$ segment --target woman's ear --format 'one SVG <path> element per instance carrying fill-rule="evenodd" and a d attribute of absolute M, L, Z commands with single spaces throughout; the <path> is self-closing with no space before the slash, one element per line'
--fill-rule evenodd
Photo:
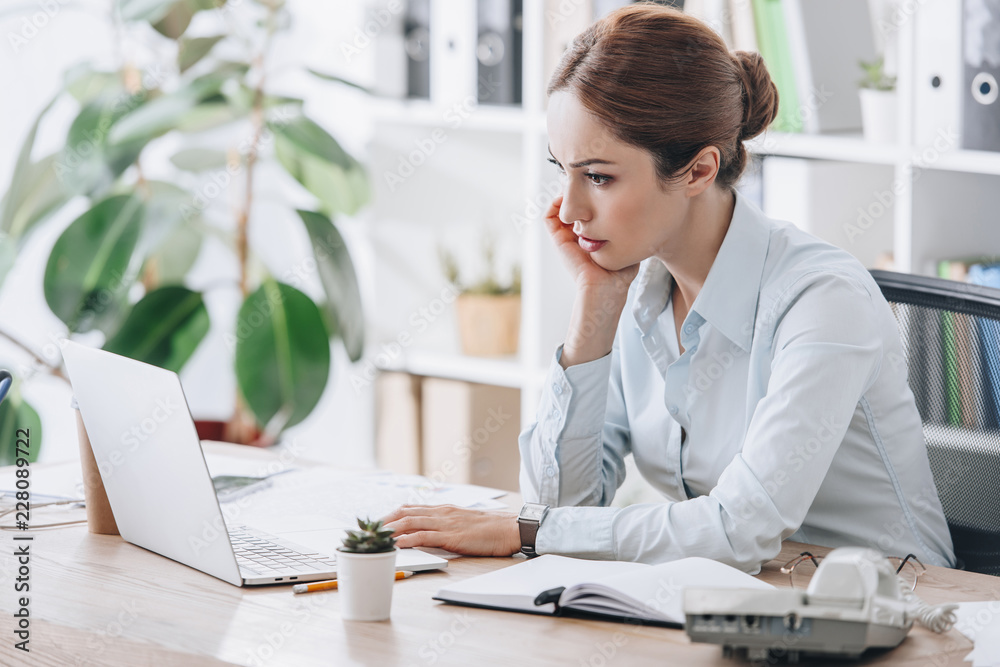
<path fill-rule="evenodd" d="M 721 154 L 718 148 L 710 145 L 702 149 L 689 164 L 687 175 L 684 186 L 686 196 L 691 197 L 699 195 L 714 183 L 719 171 L 721 160 Z"/>

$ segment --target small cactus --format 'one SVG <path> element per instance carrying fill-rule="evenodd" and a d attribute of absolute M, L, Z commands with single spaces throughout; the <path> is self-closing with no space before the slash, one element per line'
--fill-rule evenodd
<path fill-rule="evenodd" d="M 349 530 L 343 541 L 342 551 L 357 553 L 378 553 L 390 551 L 394 548 L 396 540 L 391 537 L 393 530 L 385 529 L 381 521 L 363 520 L 358 518 L 358 523 L 360 530 Z"/>

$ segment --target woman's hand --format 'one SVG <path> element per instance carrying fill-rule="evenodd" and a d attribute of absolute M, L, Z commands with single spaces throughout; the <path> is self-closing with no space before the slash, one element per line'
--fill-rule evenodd
<path fill-rule="evenodd" d="M 383 519 L 385 527 L 394 530 L 397 547 L 404 548 L 421 546 L 441 548 L 458 554 L 474 556 L 510 556 L 519 551 L 521 546 L 516 513 L 475 510 L 450 505 L 434 506 L 404 505 L 391 513 Z"/>
<path fill-rule="evenodd" d="M 596 264 L 588 253 L 580 247 L 577 236 L 573 231 L 573 223 L 564 223 L 558 216 L 564 196 L 560 195 L 554 199 L 546 213 L 545 220 L 546 227 L 575 282 L 578 290 L 595 290 L 626 293 L 630 284 L 637 274 L 639 265 L 635 264 L 616 271 L 610 271 Z"/>
<path fill-rule="evenodd" d="M 628 289 L 638 272 L 639 265 L 635 264 L 616 271 L 610 271 L 596 264 L 590 255 L 579 246 L 578 239 L 570 224 L 563 223 L 558 216 L 563 199 L 561 194 L 554 199 L 545 216 L 545 224 L 558 250 L 574 279 L 577 290 L 570 325 L 559 361 L 563 368 L 599 359 L 611 351 L 618 322 L 627 299 Z"/>

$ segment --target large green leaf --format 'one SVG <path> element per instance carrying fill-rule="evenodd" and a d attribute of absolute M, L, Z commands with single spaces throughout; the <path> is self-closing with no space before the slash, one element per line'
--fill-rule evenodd
<path fill-rule="evenodd" d="M 180 40 L 178 54 L 178 63 L 180 72 L 184 72 L 205 57 L 218 42 L 225 38 L 225 34 L 207 37 L 199 37 Z"/>
<path fill-rule="evenodd" d="M 100 71 L 94 70 L 90 63 L 85 62 L 70 67 L 63 75 L 65 89 L 83 106 L 102 96 L 115 95 L 120 95 L 124 89 L 120 72 Z"/>
<path fill-rule="evenodd" d="M 215 128 L 246 116 L 246 112 L 223 101 L 201 103 L 186 112 L 177 119 L 176 128 L 184 132 L 198 132 Z"/>
<path fill-rule="evenodd" d="M 141 107 L 144 96 L 101 96 L 83 107 L 70 127 L 65 145 L 55 166 L 56 174 L 67 190 L 74 193 L 100 196 L 108 190 L 120 174 L 136 160 L 150 137 L 132 137 L 124 141 L 115 142 L 109 141 L 109 132 L 115 122 L 136 107 Z"/>
<path fill-rule="evenodd" d="M 132 111 L 116 122 L 109 132 L 109 141 L 116 144 L 121 144 L 136 140 L 148 141 L 173 129 L 201 103 L 219 95 L 222 87 L 229 78 L 240 76 L 247 71 L 247 65 L 236 63 L 224 63 L 213 71 L 194 79 L 175 91 L 152 100 Z"/>
<path fill-rule="evenodd" d="M 188 28 L 195 13 L 190 3 L 184 0 L 179 0 L 172 3 L 167 13 L 161 18 L 155 22 L 151 22 L 154 29 L 161 34 L 168 38 L 176 40 L 180 38 Z"/>
<path fill-rule="evenodd" d="M 363 167 L 340 147 L 332 136 L 312 121 L 304 117 L 298 117 L 287 123 L 271 122 L 270 126 L 276 135 L 275 147 L 277 158 L 286 170 L 320 201 L 322 211 L 331 216 L 339 213 L 354 214 L 369 198 L 369 188 Z"/>
<path fill-rule="evenodd" d="M 144 277 L 147 270 L 151 271 L 153 277 L 157 285 L 182 284 L 191 268 L 197 259 L 203 240 L 203 235 L 197 226 L 186 221 L 175 227 L 159 246 L 148 257 L 144 266 Z"/>
<path fill-rule="evenodd" d="M 6 209 L 8 201 L 13 200 L 13 216 L 8 222 L 9 226 L 8 230 L 0 230 L 0 281 L 1 284 L 16 258 L 17 249 L 23 244 L 32 228 L 60 208 L 71 198 L 71 194 L 61 184 L 56 174 L 57 155 L 51 155 L 33 164 L 29 164 L 15 179 L 20 183 L 19 189 L 7 191 L 3 201 L 3 208 Z"/>
<path fill-rule="evenodd" d="M 255 100 L 255 90 L 247 85 L 242 85 L 231 89 L 224 91 L 225 96 L 233 107 L 238 109 L 244 114 L 248 114 L 254 106 Z M 304 102 L 302 98 L 279 95 L 263 94 L 262 107 L 266 110 L 293 105 L 299 108 L 294 113 L 300 114 Z"/>
<path fill-rule="evenodd" d="M 128 289 L 135 280 L 129 271 L 133 253 L 140 235 L 143 217 L 143 204 L 136 196 L 120 195 L 102 200 L 71 223 L 55 243 L 48 260 L 44 276 L 44 294 L 51 311 L 66 324 L 71 332 L 87 331 L 93 328 L 104 328 L 118 317 Z"/>
<path fill-rule="evenodd" d="M 28 460 L 32 462 L 36 461 L 42 442 L 42 427 L 39 415 L 29 404 L 24 401 L 16 385 L 10 390 L 7 397 L 0 405 L 0 466 L 10 465 L 14 464 L 17 458 L 17 439 L 22 437 L 22 450 L 23 446 L 24 433 L 18 433 L 18 429 L 25 429 L 27 433 L 27 448 L 29 453 Z"/>
<path fill-rule="evenodd" d="M 275 133 L 289 141 L 296 149 L 313 155 L 330 164 L 339 166 L 343 169 L 350 169 L 357 163 L 340 145 L 333 136 L 312 120 L 304 116 L 297 116 L 286 122 L 274 122 L 270 123 L 271 128 Z"/>
<path fill-rule="evenodd" d="M 269 279 L 245 300 L 239 312 L 236 330 L 236 373 L 239 389 L 260 424 L 266 426 L 278 412 L 283 410 L 291 412 L 285 427 L 299 423 L 309 414 L 318 402 L 328 381 L 331 364 L 328 334 L 318 307 L 304 294 L 291 286 Z"/>
<path fill-rule="evenodd" d="M 345 242 L 333 222 L 326 216 L 317 212 L 298 210 L 309 234 L 318 268 L 319 276 L 327 296 L 326 306 L 332 322 L 336 322 L 335 334 L 342 338 L 351 361 L 357 361 L 362 357 L 364 349 L 364 320 L 358 279 Z"/>
<path fill-rule="evenodd" d="M 171 183 L 162 181 L 146 181 L 144 194 L 145 202 L 145 211 L 142 235 L 137 246 L 140 256 L 144 257 L 163 242 L 183 220 L 184 206 L 193 206 L 195 202 L 193 193 Z"/>
<path fill-rule="evenodd" d="M 40 122 L 57 98 L 53 98 L 41 111 L 30 129 L 22 144 L 13 172 L 10 186 L 4 199 L 3 209 L 0 213 L 0 234 L 19 239 L 27 229 L 25 221 L 31 217 L 20 211 L 24 204 L 27 191 L 34 191 L 39 173 L 32 171 L 31 155 Z"/>
<path fill-rule="evenodd" d="M 210 323 L 208 313 L 201 294 L 181 286 L 174 285 L 153 290 L 142 298 L 133 308 L 117 333 L 105 345 L 103 349 L 177 372 L 183 367 L 208 332 Z"/>
<path fill-rule="evenodd" d="M 178 168 L 186 171 L 199 172 L 222 168 L 227 165 L 227 156 L 225 152 L 218 150 L 198 148 L 180 150 L 170 157 L 170 161 Z"/>

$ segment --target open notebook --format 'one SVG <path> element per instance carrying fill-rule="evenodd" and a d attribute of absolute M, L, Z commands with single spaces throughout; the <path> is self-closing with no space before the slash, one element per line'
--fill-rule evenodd
<path fill-rule="evenodd" d="M 544 555 L 515 565 L 459 582 L 438 591 L 434 599 L 455 604 L 540 614 L 590 615 L 678 627 L 684 625 L 683 589 L 688 586 L 723 588 L 770 589 L 774 587 L 739 570 L 709 559 L 693 557 L 655 565 L 629 562 L 584 560 L 555 555 Z"/>

